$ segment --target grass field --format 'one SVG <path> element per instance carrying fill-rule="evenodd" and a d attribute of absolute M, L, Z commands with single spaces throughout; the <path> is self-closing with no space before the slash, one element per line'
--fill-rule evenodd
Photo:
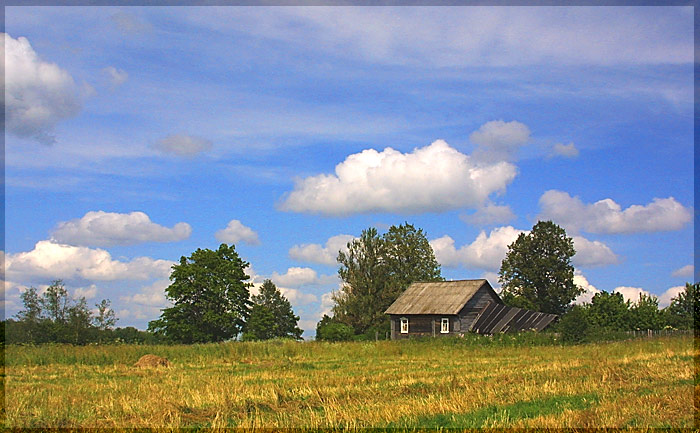
<path fill-rule="evenodd" d="M 691 337 L 666 337 L 576 346 L 541 346 L 471 345 L 457 339 L 430 341 L 327 343 L 278 341 L 255 343 L 231 343 L 188 346 L 10 346 L 6 347 L 4 426 L 9 427 L 99 428 L 113 427 L 124 428 L 147 427 L 343 428 L 528 427 L 664 427 L 693 428 L 698 408 L 698 372 L 693 358 L 698 355 Z M 146 352 L 169 358 L 171 367 L 138 369 L 132 365 Z"/>

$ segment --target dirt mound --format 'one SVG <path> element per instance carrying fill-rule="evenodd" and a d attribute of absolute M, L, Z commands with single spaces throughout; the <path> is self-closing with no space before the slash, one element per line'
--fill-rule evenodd
<path fill-rule="evenodd" d="M 148 354 L 141 357 L 134 365 L 136 367 L 157 367 L 162 366 L 167 367 L 170 365 L 169 361 L 165 358 L 152 354 Z"/>

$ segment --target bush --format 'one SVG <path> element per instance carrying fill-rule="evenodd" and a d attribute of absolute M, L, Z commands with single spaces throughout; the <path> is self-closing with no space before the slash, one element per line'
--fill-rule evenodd
<path fill-rule="evenodd" d="M 562 316 L 557 327 L 561 335 L 562 342 L 573 343 L 580 343 L 586 341 L 587 334 L 589 327 L 588 318 L 585 309 L 577 305 L 575 305 L 566 313 Z"/>
<path fill-rule="evenodd" d="M 338 341 L 348 341 L 353 339 L 354 333 L 353 328 L 345 324 L 336 321 L 332 318 L 326 315 L 324 315 L 322 319 L 318 324 L 316 330 L 316 340 L 323 341 L 329 341 L 333 342 Z"/>

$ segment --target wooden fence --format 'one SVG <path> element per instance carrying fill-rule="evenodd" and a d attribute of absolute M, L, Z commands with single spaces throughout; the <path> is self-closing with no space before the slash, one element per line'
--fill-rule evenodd
<path fill-rule="evenodd" d="M 659 336 L 684 335 L 693 335 L 693 330 L 684 330 L 670 329 L 654 330 L 648 329 L 646 330 L 642 330 L 626 331 L 626 334 L 633 338 L 649 338 Z"/>

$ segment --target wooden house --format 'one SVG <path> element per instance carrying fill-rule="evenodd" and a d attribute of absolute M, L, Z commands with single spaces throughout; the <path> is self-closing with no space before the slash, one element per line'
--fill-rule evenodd
<path fill-rule="evenodd" d="M 555 320 L 558 316 L 505 306 L 486 279 L 468 280 L 433 282 L 418 282 L 410 285 L 385 312 L 391 318 L 391 339 L 397 339 L 424 336 L 435 336 L 460 335 L 470 331 L 485 334 L 491 334 L 499 332 L 509 332 L 527 329 L 541 330 Z"/>

